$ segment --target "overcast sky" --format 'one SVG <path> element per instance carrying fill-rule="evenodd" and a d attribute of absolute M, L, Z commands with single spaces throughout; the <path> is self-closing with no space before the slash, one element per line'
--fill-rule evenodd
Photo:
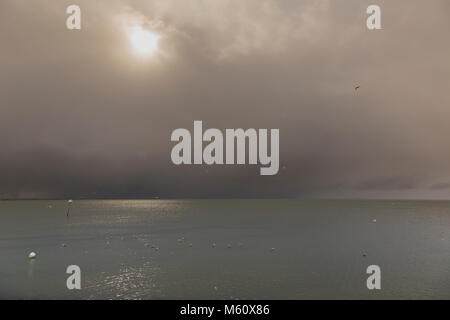
<path fill-rule="evenodd" d="M 319 198 L 450 198 L 450 0 L 399 0 L 393 1 L 337 0 L 114 0 L 102 1 L 0 0 L 0 198 L 158 197 L 284 197 Z M 204 128 L 280 128 L 280 172 L 274 176 L 259 176 L 259 166 L 177 166 L 171 163 L 171 132 L 178 127 L 192 130 L 194 120 L 202 120 Z M 145 57 L 138 55 L 129 41 L 131 25 L 139 25 L 161 36 L 155 55 Z M 66 30 L 66 6 L 77 3 L 82 9 L 82 31 Z M 382 30 L 370 31 L 366 28 L 366 8 L 375 2 L 382 8 Z"/>

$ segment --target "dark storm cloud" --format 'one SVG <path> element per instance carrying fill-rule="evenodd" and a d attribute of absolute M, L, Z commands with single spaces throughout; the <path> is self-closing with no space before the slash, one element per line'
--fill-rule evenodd
<path fill-rule="evenodd" d="M 65 9 L 72 1 L 31 1 L 4 0 L 0 4 L 0 191 L 1 197 L 271 197 L 445 197 L 445 189 L 436 187 L 450 181 L 449 108 L 448 86 L 450 82 L 448 1 L 381 1 L 383 31 L 367 31 L 365 10 L 372 1 L 277 1 L 273 0 L 221 1 L 77 1 L 82 9 L 82 30 L 69 32 L 65 27 Z M 260 176 L 257 166 L 174 166 L 170 159 L 170 134 L 176 127 L 192 130 L 193 120 L 203 120 L 205 128 L 280 128 L 280 173 L 275 176 Z M 159 54 L 147 60 L 136 57 L 131 49 L 126 30 L 129 23 L 135 21 L 152 27 L 162 35 Z"/>

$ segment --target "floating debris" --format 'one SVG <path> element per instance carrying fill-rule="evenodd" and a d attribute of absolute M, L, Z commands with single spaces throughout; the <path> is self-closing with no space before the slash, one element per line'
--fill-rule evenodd
<path fill-rule="evenodd" d="M 31 252 L 30 254 L 29 252 L 28 258 L 31 260 L 35 259 L 37 255 L 35 252 Z"/>

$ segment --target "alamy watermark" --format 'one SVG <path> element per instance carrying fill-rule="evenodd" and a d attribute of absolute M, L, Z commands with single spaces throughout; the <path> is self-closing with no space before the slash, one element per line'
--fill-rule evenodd
<path fill-rule="evenodd" d="M 79 266 L 75 265 L 71 265 L 67 267 L 66 272 L 66 273 L 71 275 L 67 278 L 66 283 L 67 289 L 72 290 L 77 289 L 75 290 L 80 290 L 81 288 L 81 270 Z"/>
<path fill-rule="evenodd" d="M 246 164 L 256 165 L 258 163 L 265 167 L 260 168 L 260 175 L 276 175 L 279 170 L 279 129 L 270 129 L 270 155 L 268 149 L 268 136 L 269 130 L 265 129 L 246 129 L 226 129 L 224 135 L 220 129 L 211 128 L 203 132 L 203 125 L 202 121 L 194 121 L 194 129 L 193 138 L 189 130 L 180 128 L 173 131 L 171 137 L 171 141 L 178 142 L 173 148 L 171 154 L 171 159 L 174 164 L 179 165 L 183 164 L 188 165 L 195 164 L 199 165 L 204 164 L 210 165 L 215 164 L 221 165 Z M 203 143 L 209 142 L 204 148 Z M 193 146 L 193 159 L 192 156 L 192 144 Z"/>
<path fill-rule="evenodd" d="M 376 5 L 371 5 L 367 8 L 366 13 L 370 15 L 367 19 L 366 24 L 368 29 L 371 30 L 378 30 L 382 29 L 381 24 L 381 10 L 380 6 Z"/>
<path fill-rule="evenodd" d="M 373 4 L 367 7 L 366 12 L 369 16 L 366 21 L 366 25 L 369 30 L 378 30 L 382 29 L 381 24 L 381 9 L 379 5 Z M 81 30 L 81 8 L 77 5 L 73 4 L 68 6 L 66 10 L 66 14 L 70 14 L 66 21 L 66 25 L 67 29 L 72 30 Z"/>
<path fill-rule="evenodd" d="M 366 273 L 371 275 L 367 278 L 366 285 L 369 290 L 373 290 L 375 289 L 380 290 L 381 288 L 381 268 L 377 265 L 371 265 L 367 267 L 366 272 Z"/>
<path fill-rule="evenodd" d="M 81 28 L 81 8 L 77 5 L 71 5 L 66 9 L 66 13 L 70 15 L 67 19 L 66 21 L 66 25 L 67 29 L 72 30 L 80 30 Z"/>

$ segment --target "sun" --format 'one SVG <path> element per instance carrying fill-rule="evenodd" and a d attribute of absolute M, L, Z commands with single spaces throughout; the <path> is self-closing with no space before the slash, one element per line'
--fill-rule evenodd
<path fill-rule="evenodd" d="M 147 56 L 151 56 L 155 54 L 158 50 L 158 43 L 160 36 L 150 31 L 146 30 L 141 27 L 136 27 L 131 30 L 129 37 L 132 45 L 135 51 L 139 54 Z"/>

